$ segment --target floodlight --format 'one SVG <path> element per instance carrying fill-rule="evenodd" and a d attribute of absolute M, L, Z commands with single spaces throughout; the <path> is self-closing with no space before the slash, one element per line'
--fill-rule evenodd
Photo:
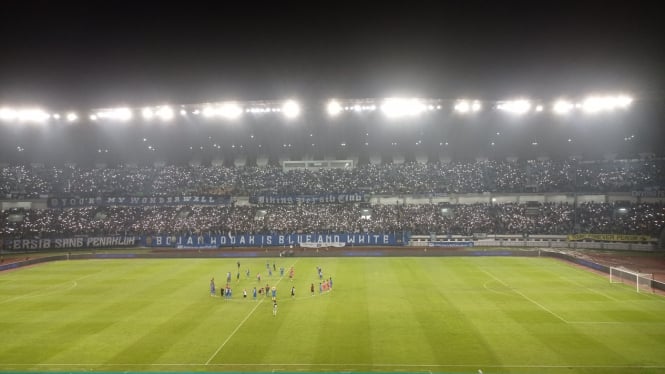
<path fill-rule="evenodd" d="M 78 118 L 77 114 L 73 112 L 68 112 L 66 116 L 67 121 L 72 122 L 76 121 Z"/>
<path fill-rule="evenodd" d="M 234 103 L 225 103 L 218 109 L 217 113 L 223 117 L 230 119 L 235 119 L 242 115 L 243 111 L 243 110 L 238 104 Z"/>
<path fill-rule="evenodd" d="M 553 104 L 553 109 L 554 113 L 563 115 L 569 113 L 574 107 L 574 106 L 571 102 L 564 100 L 558 100 Z"/>
<path fill-rule="evenodd" d="M 617 96 L 592 96 L 588 97 L 582 102 L 581 106 L 583 110 L 587 113 L 595 113 L 603 111 L 611 111 L 615 109 L 625 109 L 631 104 L 633 100 L 631 97 L 624 95 Z"/>
<path fill-rule="evenodd" d="M 282 107 L 282 110 L 284 114 L 287 118 L 293 118 L 297 117 L 300 113 L 301 109 L 298 103 L 292 100 L 287 100 Z"/>
<path fill-rule="evenodd" d="M 182 109 L 181 108 L 180 113 L 183 117 L 184 116 L 187 114 L 186 110 Z"/>
<path fill-rule="evenodd" d="M 132 113 L 130 109 L 128 108 L 118 108 L 114 110 L 114 116 L 117 120 L 126 121 L 131 119 L 132 117 Z"/>
<path fill-rule="evenodd" d="M 57 120 L 59 120 L 61 118 L 60 114 L 56 113 L 52 115 L 53 118 Z"/>
<path fill-rule="evenodd" d="M 343 109 L 339 102 L 333 99 L 328 103 L 327 108 L 328 114 L 331 116 L 335 116 L 339 114 Z"/>
<path fill-rule="evenodd" d="M 9 121 L 11 121 L 17 118 L 18 114 L 16 110 L 8 108 L 0 108 L 0 120 Z"/>
<path fill-rule="evenodd" d="M 500 103 L 497 107 L 498 109 L 512 113 L 517 114 L 522 114 L 526 113 L 531 110 L 531 105 L 530 101 L 523 99 L 519 99 L 517 100 L 507 101 Z"/>
<path fill-rule="evenodd" d="M 467 113 L 470 109 L 470 105 L 468 101 L 466 100 L 461 100 L 457 102 L 454 107 L 454 110 L 461 113 Z"/>
<path fill-rule="evenodd" d="M 617 97 L 617 105 L 621 108 L 626 108 L 632 104 L 633 100 L 633 98 L 625 95 L 621 95 Z"/>
<path fill-rule="evenodd" d="M 168 121 L 172 120 L 174 116 L 174 112 L 172 108 L 169 106 L 162 106 L 157 109 L 157 110 L 155 114 L 163 121 Z"/>
<path fill-rule="evenodd" d="M 582 108 L 585 112 L 590 113 L 595 113 L 604 109 L 605 103 L 602 98 L 598 97 L 589 97 L 584 100 L 582 104 Z"/>
<path fill-rule="evenodd" d="M 542 105 L 537 105 L 535 109 L 536 109 L 537 112 L 542 112 L 544 108 L 543 107 Z"/>
<path fill-rule="evenodd" d="M 475 100 L 471 102 L 467 100 L 458 100 L 454 106 L 454 110 L 462 114 L 470 112 L 470 111 L 475 112 L 479 111 L 481 108 L 481 103 L 477 100 Z"/>
<path fill-rule="evenodd" d="M 132 111 L 128 108 L 114 108 L 102 110 L 96 113 L 96 118 L 113 120 L 124 121 L 129 121 L 132 117 Z"/>
<path fill-rule="evenodd" d="M 23 109 L 17 111 L 17 119 L 22 122 L 42 122 L 50 118 L 50 115 L 44 111 L 40 109 Z"/>
<path fill-rule="evenodd" d="M 142 115 L 144 119 L 149 120 L 153 118 L 155 114 L 151 108 L 144 108 L 142 111 Z"/>
<path fill-rule="evenodd" d="M 385 115 L 392 118 L 396 118 L 406 116 L 414 116 L 418 115 L 426 109 L 426 106 L 418 99 L 414 98 L 410 99 L 400 98 L 387 98 L 382 102 L 381 109 Z"/>
<path fill-rule="evenodd" d="M 212 107 L 211 106 L 207 106 L 203 109 L 202 113 L 204 117 L 209 118 L 215 115 L 216 114 L 216 110 Z"/>

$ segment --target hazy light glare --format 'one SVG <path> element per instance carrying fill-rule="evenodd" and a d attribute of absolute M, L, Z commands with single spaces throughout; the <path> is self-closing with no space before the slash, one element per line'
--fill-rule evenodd
<path fill-rule="evenodd" d="M 216 110 L 211 106 L 207 106 L 203 108 L 202 114 L 205 118 L 209 118 L 214 116 L 216 114 Z"/>
<path fill-rule="evenodd" d="M 162 106 L 157 109 L 156 114 L 161 120 L 165 121 L 169 121 L 173 119 L 174 117 L 174 113 L 173 109 L 169 106 Z"/>
<path fill-rule="evenodd" d="M 581 104 L 582 109 L 587 113 L 595 113 L 605 111 L 612 111 L 616 109 L 625 109 L 630 106 L 633 100 L 631 97 L 624 95 L 620 95 L 618 96 L 591 96 L 586 98 Z"/>
<path fill-rule="evenodd" d="M 471 107 L 468 101 L 464 100 L 461 100 L 456 103 L 454 107 L 454 110 L 461 113 L 465 113 L 469 112 Z"/>
<path fill-rule="evenodd" d="M 142 115 L 144 119 L 149 120 L 153 118 L 154 117 L 154 113 L 152 109 L 150 108 L 144 108 L 142 111 Z"/>
<path fill-rule="evenodd" d="M 327 108 L 328 114 L 331 116 L 335 116 L 342 112 L 343 109 L 340 103 L 335 100 L 332 100 L 328 103 Z"/>
<path fill-rule="evenodd" d="M 480 111 L 482 107 L 481 103 L 477 100 L 470 101 L 466 100 L 458 100 L 454 106 L 454 110 L 462 114 L 470 112 L 476 112 Z"/>
<path fill-rule="evenodd" d="M 15 120 L 18 116 L 18 114 L 16 110 L 8 108 L 0 108 L 0 119 L 6 121 L 10 121 Z"/>
<path fill-rule="evenodd" d="M 218 113 L 223 117 L 229 119 L 235 119 L 241 116 L 243 112 L 243 110 L 238 104 L 234 103 L 225 103 L 219 108 Z"/>
<path fill-rule="evenodd" d="M 122 121 L 128 121 L 133 117 L 131 109 L 122 107 L 121 108 L 117 108 L 102 110 L 96 113 L 96 118 L 103 119 Z"/>
<path fill-rule="evenodd" d="M 516 114 L 523 114 L 529 112 L 531 109 L 531 101 L 523 99 L 517 99 L 519 100 L 505 101 L 500 103 L 497 107 L 497 109 L 508 112 Z"/>
<path fill-rule="evenodd" d="M 554 113 L 562 115 L 568 113 L 574 108 L 574 104 L 568 101 L 564 100 L 558 100 L 553 104 L 553 109 Z"/>
<path fill-rule="evenodd" d="M 426 106 L 418 99 L 414 98 L 410 99 L 400 98 L 386 98 L 381 105 L 381 109 L 386 116 L 391 118 L 395 118 L 407 116 L 417 116 L 426 110 Z"/>
<path fill-rule="evenodd" d="M 15 121 L 31 123 L 42 123 L 49 119 L 51 115 L 41 109 L 36 108 L 20 109 L 4 108 L 0 108 L 0 120 L 7 121 Z"/>
<path fill-rule="evenodd" d="M 72 122 L 78 120 L 78 116 L 77 114 L 73 112 L 68 112 L 66 116 L 67 121 Z"/>
<path fill-rule="evenodd" d="M 282 108 L 282 111 L 287 118 L 294 118 L 298 116 L 300 114 L 301 110 L 300 106 L 296 101 L 292 100 L 287 100 L 284 104 Z"/>
<path fill-rule="evenodd" d="M 231 103 L 226 103 L 216 106 L 208 105 L 204 108 L 202 113 L 204 117 L 208 118 L 215 117 L 220 117 L 228 119 L 235 119 L 241 116 L 244 111 L 243 108 L 236 103 L 230 102 Z"/>

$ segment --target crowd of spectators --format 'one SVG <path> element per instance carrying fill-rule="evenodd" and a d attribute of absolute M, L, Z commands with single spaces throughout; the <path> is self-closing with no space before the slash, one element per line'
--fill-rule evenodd
<path fill-rule="evenodd" d="M 203 166 L 125 167 L 96 169 L 15 166 L 0 168 L 0 197 L 79 196 L 83 197 L 94 196 L 131 195 L 155 196 L 191 193 L 208 193 L 247 196 L 258 194 L 293 195 L 360 192 L 379 194 L 479 193 L 484 192 L 512 193 L 527 192 L 621 192 L 637 190 L 665 188 L 665 159 L 582 162 L 573 160 L 559 161 L 501 161 L 489 160 L 473 162 L 382 164 L 378 165 L 362 165 L 355 168 L 283 171 L 279 166 L 247 167 Z"/>
<path fill-rule="evenodd" d="M 408 232 L 415 234 L 472 235 L 476 233 L 495 234 L 515 234 L 519 235 L 589 233 L 657 235 L 665 225 L 665 205 L 654 204 L 583 203 L 578 205 L 546 203 L 534 206 L 525 204 L 415 205 L 376 205 L 369 207 L 357 204 L 221 206 L 137 207 L 91 207 L 74 209 L 8 210 L 0 214 L 0 238 L 68 237 L 79 235 L 131 235 L 242 234 L 335 233 L 373 232 L 377 233 Z"/>

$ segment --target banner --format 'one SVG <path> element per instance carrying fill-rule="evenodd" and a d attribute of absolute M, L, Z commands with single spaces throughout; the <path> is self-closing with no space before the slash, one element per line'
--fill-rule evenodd
<path fill-rule="evenodd" d="M 611 242 L 644 242 L 651 241 L 651 237 L 647 235 L 633 235 L 611 234 L 597 234 L 583 233 L 581 234 L 576 234 L 568 235 L 567 238 L 568 241 L 572 241 L 589 240 Z"/>
<path fill-rule="evenodd" d="M 47 249 L 67 249 L 90 248 L 113 247 L 128 247 L 137 245 L 139 242 L 138 237 L 130 236 L 107 236 L 103 237 L 77 237 L 71 238 L 39 239 L 27 239 L 5 240 L 4 244 L 5 250 L 24 250 Z"/>
<path fill-rule="evenodd" d="M 654 197 L 661 198 L 665 197 L 665 190 L 652 190 L 648 191 L 632 191 L 631 194 L 634 197 Z"/>
<path fill-rule="evenodd" d="M 331 203 L 345 203 L 364 202 L 365 195 L 362 191 L 357 193 L 332 194 L 310 195 L 254 195 L 249 198 L 249 202 L 253 204 L 308 204 Z"/>
<path fill-rule="evenodd" d="M 225 235 L 197 235 L 177 236 L 163 235 L 149 236 L 142 239 L 141 245 L 149 247 L 201 248 L 236 247 L 288 246 L 300 246 L 305 247 L 320 244 L 321 246 L 334 244 L 348 246 L 391 246 L 404 245 L 402 233 L 396 234 L 370 233 L 359 234 L 320 234 L 314 233 L 312 234 L 291 234 L 281 235 L 273 234 L 263 235 L 259 234 Z"/>
<path fill-rule="evenodd" d="M 302 243 L 298 244 L 302 247 L 307 248 L 322 248 L 333 247 L 338 248 L 345 247 L 345 243 L 335 242 L 324 242 L 320 243 L 318 242 L 314 243 L 310 243 L 304 242 L 306 243 Z"/>
<path fill-rule="evenodd" d="M 130 196 L 118 196 L 96 197 L 82 198 L 78 197 L 64 198 L 52 197 L 47 199 L 47 204 L 48 208 L 75 208 L 93 206 L 164 206 L 187 205 L 226 205 L 230 204 L 231 200 L 230 196 L 198 195 L 187 195 L 183 196 L 166 196 L 152 197 Z"/>
<path fill-rule="evenodd" d="M 432 241 L 428 243 L 428 247 L 472 247 L 474 246 L 474 242 L 472 241 Z"/>

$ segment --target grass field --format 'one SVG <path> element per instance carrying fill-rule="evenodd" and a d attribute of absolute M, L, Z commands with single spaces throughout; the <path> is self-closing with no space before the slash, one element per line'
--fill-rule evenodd
<path fill-rule="evenodd" d="M 5 371 L 38 372 L 130 371 L 147 372 L 230 372 L 383 372 L 488 373 L 665 373 L 665 297 L 637 292 L 627 285 L 612 284 L 605 278 L 551 258 L 427 258 L 272 258 L 278 269 L 268 278 L 265 258 L 241 259 L 241 282 L 236 282 L 236 259 L 84 260 L 54 262 L 0 274 L 0 369 Z M 279 312 L 273 317 L 271 299 L 260 296 L 256 302 L 251 298 L 251 288 L 268 283 L 278 288 Z M 233 272 L 233 299 L 209 296 L 209 279 L 214 275 L 218 288 L 224 284 L 226 271 Z M 319 294 L 316 266 L 322 266 L 325 277 L 333 276 L 334 291 Z M 279 267 L 296 267 L 295 281 L 279 277 Z M 317 285 L 314 297 L 308 292 L 312 282 Z M 290 298 L 291 285 L 296 287 L 296 298 Z M 242 288 L 248 289 L 248 299 L 242 299 Z M 255 277 L 258 271 L 264 278 L 259 285 Z M 247 268 L 252 272 L 249 278 L 244 275 Z"/>

